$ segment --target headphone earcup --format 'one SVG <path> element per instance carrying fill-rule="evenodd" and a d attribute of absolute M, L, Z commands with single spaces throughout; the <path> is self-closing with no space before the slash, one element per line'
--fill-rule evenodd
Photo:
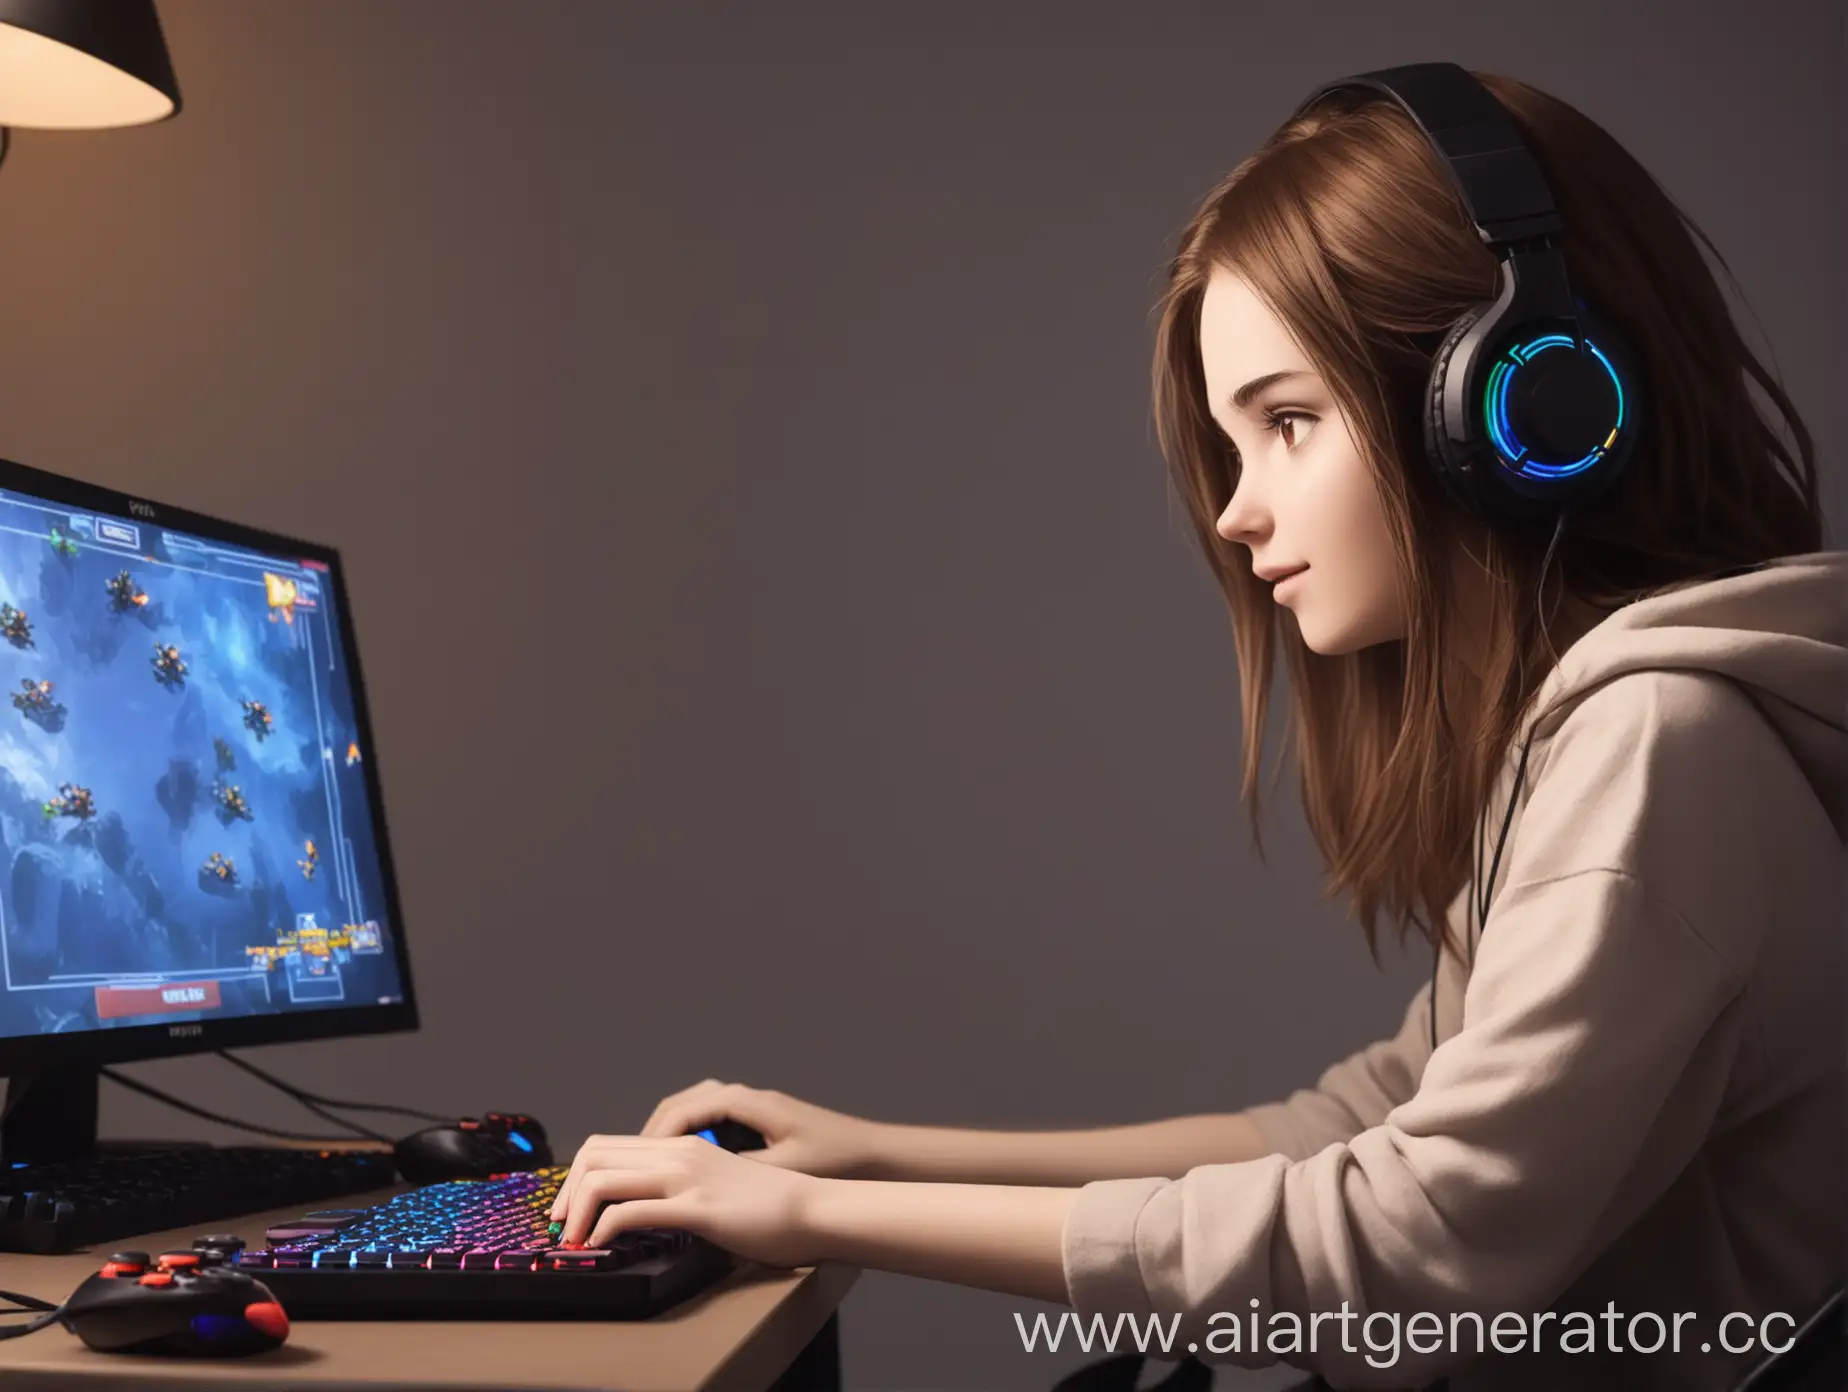
<path fill-rule="evenodd" d="M 1575 477 L 1548 481 L 1516 480 L 1486 437 L 1466 449 L 1454 445 L 1445 415 L 1446 388 L 1469 365 L 1457 356 L 1463 340 L 1494 306 L 1482 302 L 1464 313 L 1450 328 L 1432 358 L 1424 416 L 1424 451 L 1450 497 L 1485 521 L 1503 523 L 1553 516 L 1559 509 L 1587 506 L 1608 490 L 1624 469 L 1637 438 L 1638 402 L 1630 355 L 1621 337 L 1580 302 L 1578 312 L 1585 336 L 1603 353 L 1620 386 L 1621 428 L 1615 435 L 1608 454 Z M 1480 413 L 1483 409 L 1480 387 L 1464 396 L 1465 412 Z M 1473 436 L 1486 429 L 1485 423 L 1474 415 L 1460 423 Z M 1516 325 L 1514 338 L 1529 338 L 1548 330 Z M 1498 324 L 1489 341 L 1507 341 L 1508 332 Z"/>
<path fill-rule="evenodd" d="M 1455 501 L 1473 511 L 1481 513 L 1480 484 L 1453 451 L 1444 417 L 1444 395 L 1453 357 L 1464 336 L 1476 325 L 1489 305 L 1478 304 L 1465 312 L 1449 329 L 1434 355 L 1429 373 L 1423 424 L 1425 454 L 1444 488 Z"/>

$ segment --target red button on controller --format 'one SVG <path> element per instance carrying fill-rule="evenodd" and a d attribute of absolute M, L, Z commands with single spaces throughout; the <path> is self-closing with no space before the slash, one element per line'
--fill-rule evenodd
<path fill-rule="evenodd" d="M 251 1303 L 245 1307 L 243 1314 L 246 1321 L 259 1332 L 279 1340 L 286 1340 L 289 1329 L 289 1322 L 282 1306 L 274 1301 Z"/>

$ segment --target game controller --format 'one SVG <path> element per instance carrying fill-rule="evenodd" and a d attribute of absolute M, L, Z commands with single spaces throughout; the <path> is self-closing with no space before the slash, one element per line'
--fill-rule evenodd
<path fill-rule="evenodd" d="M 277 1348 L 288 1338 L 289 1323 L 282 1306 L 262 1282 L 230 1265 L 245 1244 L 235 1236 L 215 1235 L 196 1239 L 192 1250 L 163 1253 L 151 1261 L 145 1252 L 119 1252 L 82 1283 L 56 1315 L 60 1322 L 92 1349 L 107 1352 L 224 1356 L 255 1354 Z"/>

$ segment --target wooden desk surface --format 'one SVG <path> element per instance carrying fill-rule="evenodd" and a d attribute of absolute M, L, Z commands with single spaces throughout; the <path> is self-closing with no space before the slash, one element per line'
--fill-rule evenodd
<path fill-rule="evenodd" d="M 596 1389 L 611 1392 L 763 1392 L 821 1328 L 858 1277 L 858 1269 L 830 1266 L 785 1272 L 746 1264 L 717 1286 L 648 1321 L 292 1321 L 288 1342 L 271 1353 L 242 1358 L 205 1359 L 96 1353 L 59 1325 L 0 1345 L 0 1388 L 85 1389 L 158 1382 L 269 1389 L 292 1387 L 507 1389 Z M 0 1288 L 61 1302 L 114 1250 L 185 1250 L 202 1231 L 234 1232 L 256 1248 L 269 1224 L 300 1215 L 297 1207 L 109 1243 L 99 1249 L 57 1256 L 0 1254 Z M 359 1207 L 403 1190 L 399 1187 L 322 1204 Z"/>

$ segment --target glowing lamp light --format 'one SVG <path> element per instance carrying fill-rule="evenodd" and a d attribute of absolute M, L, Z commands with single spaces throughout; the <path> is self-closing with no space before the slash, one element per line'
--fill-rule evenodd
<path fill-rule="evenodd" d="M 9 127 L 78 130 L 131 126 L 163 120 L 179 113 L 181 98 L 153 0 L 0 0 L 0 158 L 4 158 Z"/>

